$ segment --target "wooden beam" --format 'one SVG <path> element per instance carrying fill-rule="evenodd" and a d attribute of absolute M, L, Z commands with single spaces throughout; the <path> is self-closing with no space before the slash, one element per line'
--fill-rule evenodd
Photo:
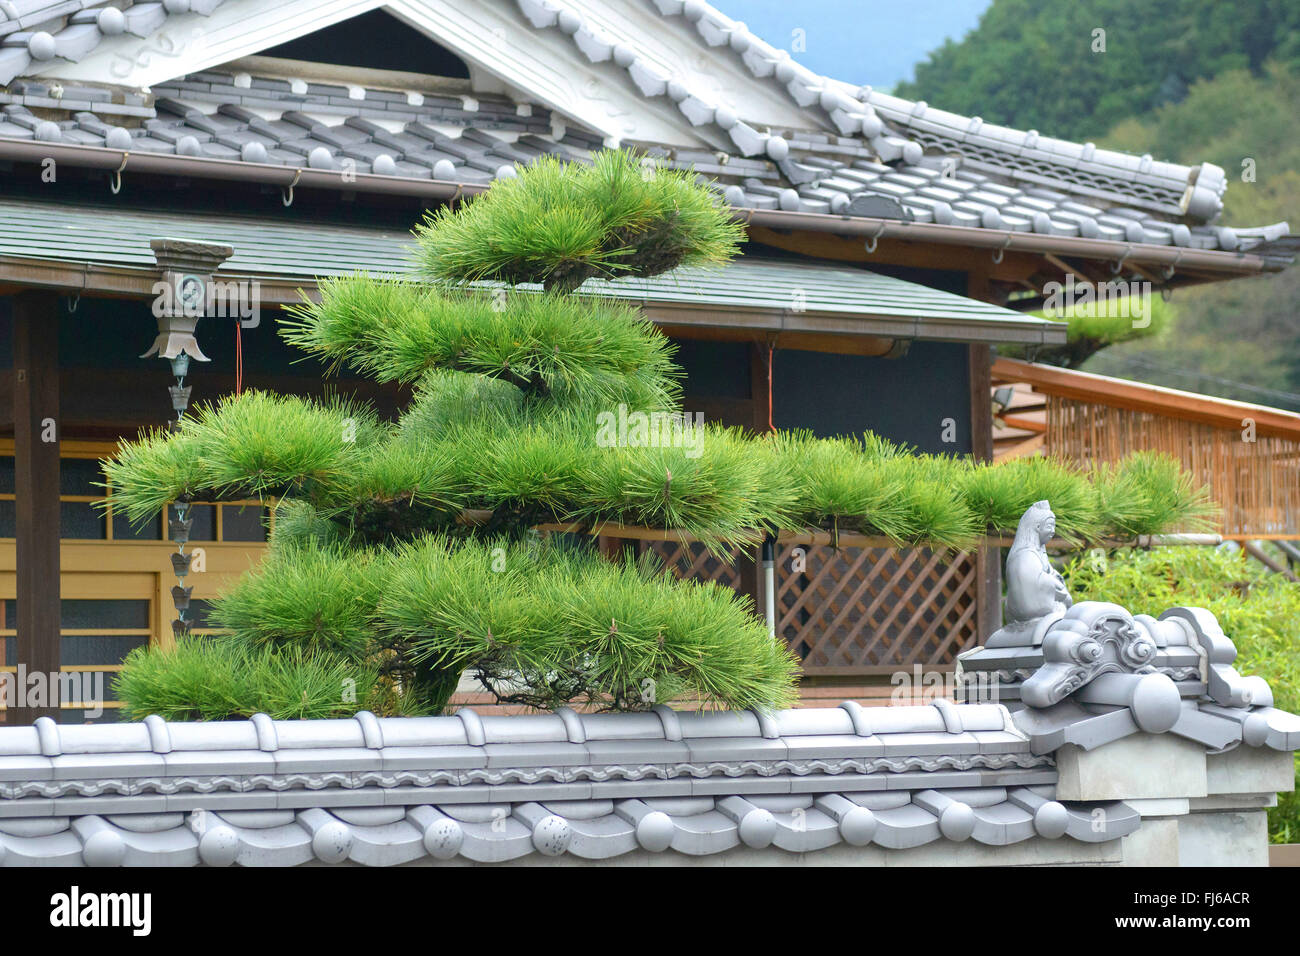
<path fill-rule="evenodd" d="M 1276 409 L 1074 370 L 998 357 L 993 366 L 992 374 L 1001 381 L 1031 384 L 1036 392 L 1086 403 L 1149 413 L 1159 416 L 1204 424 L 1217 428 L 1239 431 L 1246 427 L 1245 420 L 1253 421 L 1256 435 L 1300 440 L 1300 414 Z"/>
<path fill-rule="evenodd" d="M 978 461 L 990 463 L 993 459 L 992 358 L 990 346 L 973 344 L 968 346 L 969 389 L 971 410 L 972 455 Z M 977 643 L 981 643 L 1002 625 L 1000 549 L 983 543 L 975 551 L 975 575 L 976 631 Z M 987 271 L 968 275 L 967 296 L 984 301 L 994 301 L 997 294 Z"/>
<path fill-rule="evenodd" d="M 59 449 L 58 296 L 51 292 L 24 292 L 13 299 L 14 341 L 13 399 L 15 442 L 16 567 L 17 615 L 16 662 L 30 674 L 42 674 L 49 692 L 44 707 L 17 707 L 12 715 L 14 723 L 30 723 L 42 716 L 57 718 L 61 654 Z"/>
<path fill-rule="evenodd" d="M 895 339 L 869 335 L 849 335 L 828 333 L 778 332 L 741 328 L 717 328 L 672 324 L 658 324 L 659 330 L 673 339 L 758 343 L 764 345 L 772 341 L 776 348 L 829 353 L 859 355 L 877 357 L 887 354 L 894 346 Z"/>
<path fill-rule="evenodd" d="M 1045 433 L 1047 430 L 1046 422 L 1027 418 L 1019 415 L 1011 415 L 1005 414 L 998 417 L 1007 427 L 1019 429 L 1036 433 Z"/>
<path fill-rule="evenodd" d="M 997 454 L 995 460 L 999 462 L 1011 459 L 1036 454 L 1044 447 L 1046 434 L 1037 434 Z"/>
<path fill-rule="evenodd" d="M 821 259 L 973 273 L 988 270 L 994 278 L 1006 281 L 1016 281 L 1030 275 L 1040 267 L 1040 256 L 1027 252 L 1006 251 L 1000 263 L 993 263 L 991 250 L 949 246 L 894 239 L 879 239 L 875 253 L 867 253 L 862 240 L 828 233 L 797 232 L 781 233 L 767 227 L 751 226 L 749 232 L 751 241 Z"/>

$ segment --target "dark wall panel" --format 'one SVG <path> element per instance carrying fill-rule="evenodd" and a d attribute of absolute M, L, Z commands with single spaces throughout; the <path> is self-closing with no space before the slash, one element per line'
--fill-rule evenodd
<path fill-rule="evenodd" d="M 965 344 L 915 342 L 905 357 L 892 359 L 786 350 L 776 352 L 773 370 L 774 394 L 773 423 L 779 428 L 808 428 L 820 436 L 848 435 L 870 430 L 891 440 L 913 444 L 922 452 L 967 454 L 971 452 L 968 348 Z M 945 442 L 945 419 L 953 419 L 952 442 Z"/>
<path fill-rule="evenodd" d="M 686 394 L 719 398 L 746 399 L 751 397 L 751 371 L 750 344 L 744 343 L 683 339 L 675 341 L 677 348 L 673 361 L 684 370 L 683 389 Z"/>

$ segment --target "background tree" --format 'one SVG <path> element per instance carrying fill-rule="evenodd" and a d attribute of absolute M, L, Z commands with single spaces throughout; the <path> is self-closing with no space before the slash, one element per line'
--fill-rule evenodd
<path fill-rule="evenodd" d="M 1293 108 L 1300 91 L 1300 6 L 1278 0 L 1094 0 L 1070 4 L 994 0 L 976 28 L 959 41 L 949 41 L 916 68 L 915 81 L 898 85 L 898 95 L 925 100 L 937 107 L 1044 134 L 1194 166 L 1207 161 L 1223 167 L 1229 181 L 1221 223 L 1253 225 L 1300 218 L 1300 127 Z M 1177 334 L 1115 338 L 1072 323 L 1070 346 L 1041 354 L 1040 360 L 1236 399 L 1300 411 L 1300 346 L 1294 304 L 1300 289 L 1300 273 L 1293 269 L 1277 274 L 1179 290 L 1163 310 Z M 1106 53 L 1092 52 L 1092 30 L 1105 29 Z"/>

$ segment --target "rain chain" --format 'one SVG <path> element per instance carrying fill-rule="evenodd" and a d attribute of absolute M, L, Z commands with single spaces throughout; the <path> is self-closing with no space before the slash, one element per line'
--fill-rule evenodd
<path fill-rule="evenodd" d="M 168 388 L 175 420 L 168 422 L 168 429 L 179 430 L 191 397 L 191 386 L 184 384 L 191 360 L 210 361 L 200 348 L 195 336 L 198 324 L 205 315 L 210 301 L 210 285 L 220 264 L 234 255 L 233 247 L 227 245 L 172 238 L 154 238 L 149 242 L 163 280 L 155 287 L 159 294 L 154 303 L 154 313 L 158 323 L 158 333 L 151 348 L 140 357 L 158 356 L 169 361 L 177 383 Z M 171 590 L 178 617 L 172 623 L 174 636 L 179 637 L 190 633 L 192 619 L 188 616 L 193 588 L 184 583 L 191 570 L 193 553 L 186 553 L 193 522 L 193 504 L 183 496 L 172 505 L 173 516 L 168 519 L 169 537 L 178 549 L 170 558 L 178 582 Z"/>
<path fill-rule="evenodd" d="M 184 585 L 189 572 L 194 552 L 186 553 L 185 547 L 188 542 L 193 522 L 192 505 L 187 501 L 176 501 L 172 506 L 175 515 L 168 520 L 170 540 L 178 546 L 177 552 L 171 555 L 171 561 L 178 583 L 170 589 L 178 617 L 172 623 L 174 637 L 178 638 L 189 634 L 192 622 L 187 618 L 193 587 Z M 192 386 L 183 384 L 189 367 L 190 357 L 186 352 L 182 352 L 171 359 L 172 372 L 176 377 L 176 385 L 168 387 L 176 419 L 167 426 L 174 431 L 179 430 L 181 421 L 188 406 Z"/>

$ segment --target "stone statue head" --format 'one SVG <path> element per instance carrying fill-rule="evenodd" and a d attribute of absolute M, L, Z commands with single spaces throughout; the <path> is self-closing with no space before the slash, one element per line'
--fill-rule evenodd
<path fill-rule="evenodd" d="M 1025 547 L 1041 547 L 1054 537 L 1056 530 L 1056 518 L 1047 500 L 1040 500 L 1031 505 L 1022 516 L 1017 529 L 1015 545 Z"/>

